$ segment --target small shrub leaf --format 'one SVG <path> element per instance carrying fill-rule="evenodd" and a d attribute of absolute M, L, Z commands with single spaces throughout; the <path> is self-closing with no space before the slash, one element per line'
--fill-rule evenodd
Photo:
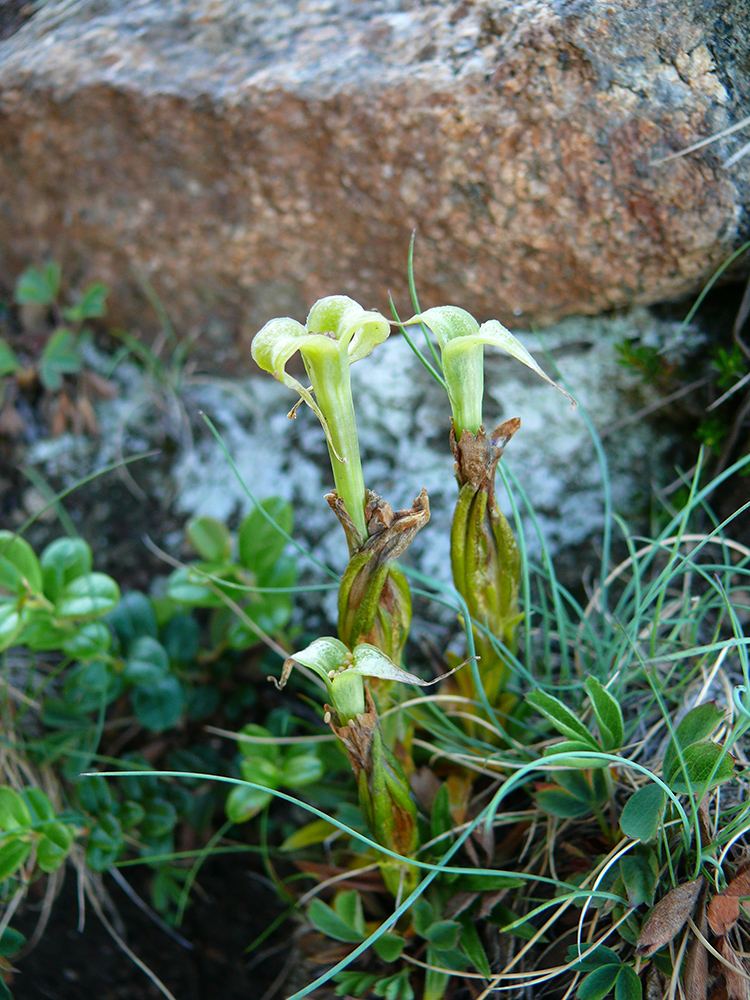
<path fill-rule="evenodd" d="M 27 842 L 17 838 L 13 838 L 0 846 L 0 881 L 8 878 L 17 872 L 22 866 L 31 853 L 32 845 Z"/>
<path fill-rule="evenodd" d="M 622 710 L 619 704 L 610 692 L 605 689 L 595 677 L 589 675 L 584 682 L 584 686 L 590 698 L 597 721 L 602 742 L 603 748 L 608 751 L 619 749 L 622 745 L 624 738 L 624 726 Z"/>
<path fill-rule="evenodd" d="M 642 985 L 638 976 L 630 965 L 623 965 L 619 971 L 615 985 L 615 1000 L 642 1000 Z"/>
<path fill-rule="evenodd" d="M 594 750 L 601 749 L 582 722 L 557 698 L 548 694 L 540 689 L 536 689 L 526 696 L 526 701 L 549 719 L 562 735 L 570 739 L 582 742 Z"/>
<path fill-rule="evenodd" d="M 60 290 L 61 274 L 61 268 L 55 261 L 39 267 L 30 267 L 22 273 L 16 284 L 15 293 L 15 299 L 18 304 L 31 303 L 47 306 L 53 303 L 56 299 Z"/>
<path fill-rule="evenodd" d="M 390 933 L 384 933 L 381 937 L 374 941 L 372 946 L 377 955 L 384 961 L 388 963 L 395 962 L 401 955 L 405 946 L 405 940 L 400 936 Z"/>
<path fill-rule="evenodd" d="M 674 735 L 667 747 L 662 766 L 662 774 L 665 781 L 670 782 L 672 778 L 680 767 L 678 748 L 683 751 L 687 746 L 706 739 L 715 731 L 723 717 L 723 713 L 713 701 L 701 704 L 690 710 L 677 726 Z"/>
<path fill-rule="evenodd" d="M 573 945 L 568 948 L 567 958 L 570 963 L 570 968 L 575 971 L 588 972 L 606 966 L 619 964 L 620 960 L 618 954 L 610 948 L 600 945 L 592 952 L 584 957 L 579 957 L 580 953 L 577 945 Z M 589 950 L 585 946 L 584 951 Z"/>
<path fill-rule="evenodd" d="M 269 804 L 273 797 L 272 792 L 245 786 L 236 786 L 230 791 L 225 804 L 226 815 L 231 822 L 239 824 L 248 821 L 260 812 Z"/>
<path fill-rule="evenodd" d="M 124 840 L 122 830 L 116 818 L 111 814 L 106 814 L 92 827 L 86 849 L 86 861 L 91 868 L 97 871 L 104 871 L 116 860 L 124 845 Z"/>
<path fill-rule="evenodd" d="M 43 829 L 44 833 L 37 844 L 36 851 L 37 862 L 41 870 L 48 873 L 53 872 L 63 864 L 70 851 L 74 841 L 74 830 L 67 824 L 56 822 L 46 823 Z"/>
<path fill-rule="evenodd" d="M 64 375 L 78 372 L 82 366 L 82 362 L 75 334 L 69 328 L 60 328 L 51 335 L 42 352 L 39 364 L 39 377 L 44 387 L 51 392 L 56 392 L 61 388 Z"/>
<path fill-rule="evenodd" d="M 21 794 L 30 811 L 30 822 L 37 824 L 56 820 L 56 813 L 49 798 L 43 790 L 36 787 L 31 786 L 23 789 Z"/>
<path fill-rule="evenodd" d="M 132 702 L 134 712 L 139 722 L 146 728 L 154 732 L 160 732 L 176 725 L 185 710 L 185 700 L 184 689 L 178 678 L 171 674 L 148 681 L 148 686 L 137 686 L 133 689 Z"/>
<path fill-rule="evenodd" d="M 620 819 L 620 825 L 623 835 L 645 843 L 652 840 L 656 837 L 663 818 L 666 800 L 666 794 L 661 787 L 653 782 L 632 794 L 625 804 Z"/>
<path fill-rule="evenodd" d="M 650 907 L 653 903 L 658 877 L 658 865 L 656 857 L 652 850 L 639 845 L 636 849 L 621 858 L 619 865 L 622 879 L 628 898 L 628 904 L 631 908 L 635 908 L 645 903 Z"/>
<path fill-rule="evenodd" d="M 711 741 L 704 741 L 685 747 L 683 751 L 684 770 L 680 762 L 668 782 L 676 794 L 694 794 L 700 799 L 708 791 L 732 779 L 734 775 L 734 760 L 731 754 L 722 747 Z"/>
<path fill-rule="evenodd" d="M 30 545 L 22 538 L 15 535 L 11 531 L 1 530 L 0 535 L 0 596 L 3 592 L 20 598 L 30 592 L 38 595 L 42 595 L 42 570 L 39 560 Z"/>
<path fill-rule="evenodd" d="M 360 935 L 360 940 L 366 936 L 366 929 L 361 895 L 356 891 L 350 890 L 338 893 L 334 902 L 334 911 L 346 924 Z"/>
<path fill-rule="evenodd" d="M 100 318 L 106 314 L 106 300 L 108 293 L 108 286 L 102 283 L 94 283 L 86 288 L 74 305 L 63 309 L 63 316 L 68 322 L 79 323 L 89 318 Z"/>
<path fill-rule="evenodd" d="M 584 801 L 558 786 L 550 785 L 536 789 L 535 798 L 539 807 L 550 815 L 562 818 L 581 818 L 590 814 L 592 807 L 591 799 Z"/>
<path fill-rule="evenodd" d="M 439 951 L 447 951 L 457 946 L 461 932 L 461 926 L 457 921 L 451 920 L 445 920 L 443 921 L 438 921 L 423 929 L 422 935 L 433 947 Z"/>
<path fill-rule="evenodd" d="M 576 993 L 578 1000 L 602 1000 L 612 991 L 622 966 L 619 961 L 617 965 L 605 965 L 589 973 L 581 982 Z"/>
<path fill-rule="evenodd" d="M 224 563 L 230 558 L 232 543 L 231 535 L 225 524 L 215 518 L 206 516 L 194 519 L 189 522 L 186 531 L 188 539 L 201 558 L 212 563 Z"/>
<path fill-rule="evenodd" d="M 136 637 L 145 635 L 158 639 L 158 627 L 154 610 L 152 603 L 146 595 L 138 591 L 129 591 L 123 595 L 117 605 L 106 617 L 106 621 L 114 630 L 121 646 L 124 650 L 128 649 L 131 643 Z"/>
<path fill-rule="evenodd" d="M 315 928 L 329 938 L 347 943 L 358 943 L 362 941 L 365 935 L 347 923 L 330 907 L 321 900 L 316 898 L 310 903 L 308 910 L 308 917 Z"/>
<path fill-rule="evenodd" d="M 19 368 L 19 363 L 15 354 L 8 344 L 4 340 L 0 339 L 0 378 L 14 373 Z"/>
<path fill-rule="evenodd" d="M 0 830 L 7 832 L 22 828 L 26 828 L 32 823 L 32 816 L 28 806 L 19 792 L 7 786 L 0 786 Z"/>
<path fill-rule="evenodd" d="M 274 525 L 269 522 L 261 511 L 256 508 L 245 518 L 240 526 L 238 535 L 240 564 L 245 568 L 255 573 L 260 582 L 272 571 L 287 544 L 287 540 Z M 287 535 L 291 533 L 293 525 L 293 512 L 290 504 L 277 496 L 264 500 L 260 505 L 272 518 Z"/>
<path fill-rule="evenodd" d="M 58 615 L 64 618 L 90 618 L 99 617 L 114 609 L 120 598 L 119 587 L 112 578 L 102 573 L 94 572 L 73 579 L 64 589 L 55 610 Z"/>
<path fill-rule="evenodd" d="M 169 661 L 165 648 L 155 639 L 147 635 L 140 636 L 132 643 L 129 654 L 125 662 L 124 675 L 127 680 L 135 684 L 140 683 L 148 683 L 169 674 Z"/>
<path fill-rule="evenodd" d="M 66 585 L 76 578 L 92 572 L 92 553 L 88 544 L 80 538 L 70 538 L 65 537 L 57 539 L 45 547 L 40 557 L 43 579 L 44 594 L 54 603 L 59 599 Z"/>

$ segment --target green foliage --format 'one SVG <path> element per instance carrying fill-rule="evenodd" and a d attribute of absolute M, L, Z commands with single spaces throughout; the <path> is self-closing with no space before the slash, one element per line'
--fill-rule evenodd
<path fill-rule="evenodd" d="M 108 748 L 106 721 L 130 717 L 129 725 L 148 733 L 177 733 L 218 709 L 238 654 L 250 645 L 230 642 L 232 619 L 212 607 L 212 621 L 206 624 L 200 604 L 194 610 L 169 597 L 154 598 L 132 591 L 122 595 L 112 577 L 95 571 L 92 549 L 81 538 L 57 538 L 37 555 L 31 545 L 10 531 L 0 531 L 0 648 L 34 663 L 41 653 L 43 670 L 31 669 L 24 701 L 15 716 L 13 738 L 28 760 L 27 768 L 56 768 L 65 810 L 56 814 L 47 796 L 37 788 L 0 787 L 0 883 L 26 885 L 35 874 L 56 871 L 78 843 L 91 870 L 105 871 L 136 849 L 143 856 L 167 857 L 174 852 L 178 823 L 205 830 L 222 804 L 228 788 L 197 781 L 192 788 L 140 775 L 152 765 L 136 754 L 120 755 L 120 766 L 132 775 L 111 787 L 103 778 L 84 774 Z M 223 760 L 205 746 L 175 752 L 166 765 L 207 773 L 235 771 L 257 781 L 258 760 L 268 767 L 265 778 L 268 788 L 300 789 L 320 780 L 325 769 L 315 753 L 300 745 L 262 749 L 242 741 L 239 761 Z M 292 582 L 295 575 L 287 562 L 279 568 L 284 540 L 267 545 L 273 531 L 266 522 L 251 518 L 242 523 L 242 579 Z M 154 905 L 170 920 L 184 905 L 186 882 L 174 866 L 162 860 L 153 883 Z M 233 681 L 239 708 L 253 703 L 254 688 Z M 264 508 L 290 528 L 289 507 L 272 500 Z M 276 609 L 274 627 L 277 635 L 289 614 Z M 245 732 L 272 738 L 272 731 L 250 726 Z M 239 602 L 249 606 L 255 599 L 242 593 Z M 212 537 L 230 537 L 223 525 Z M 200 546 L 207 547 L 211 539 L 195 536 Z M 212 554 L 228 558 L 226 546 Z"/>
<path fill-rule="evenodd" d="M 225 525 L 213 518 L 203 517 L 191 521 L 187 528 L 188 539 L 200 557 L 199 561 L 177 569 L 169 576 L 167 594 L 175 604 L 189 608 L 213 609 L 213 630 L 232 649 L 241 650 L 255 645 L 262 634 L 276 634 L 289 623 L 292 608 L 290 592 L 296 581 L 295 563 L 283 553 L 292 524 L 292 507 L 277 497 L 264 501 L 242 521 L 236 536 L 232 535 Z"/>
<path fill-rule="evenodd" d="M 91 333 L 84 325 L 87 320 L 104 316 L 108 288 L 99 282 L 88 286 L 70 306 L 63 307 L 58 304 L 61 287 L 61 271 L 58 264 L 52 262 L 40 267 L 31 267 L 21 275 L 16 285 L 15 300 L 20 305 L 49 310 L 54 318 L 52 330 L 35 362 L 39 378 L 44 388 L 51 392 L 60 390 L 65 376 L 79 373 L 83 369 L 82 345 Z M 13 375 L 20 366 L 15 354 L 7 343 L 0 341 L 0 377 Z"/>
<path fill-rule="evenodd" d="M 301 789 L 320 781 L 326 771 L 314 748 L 309 750 L 304 744 L 279 746 L 270 742 L 255 742 L 259 739 L 269 741 L 273 739 L 271 731 L 257 724 L 248 724 L 240 731 L 239 748 L 241 752 L 239 763 L 240 776 L 246 781 L 263 786 L 268 791 L 243 785 L 236 786 L 229 793 L 225 806 L 228 819 L 234 823 L 247 822 L 273 800 L 273 791 L 280 788 Z"/>

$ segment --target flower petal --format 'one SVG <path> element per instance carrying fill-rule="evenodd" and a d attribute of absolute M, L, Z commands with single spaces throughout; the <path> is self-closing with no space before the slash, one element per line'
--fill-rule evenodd
<path fill-rule="evenodd" d="M 312 334 L 332 334 L 336 341 L 347 346 L 350 364 L 368 355 L 376 346 L 384 341 L 390 334 L 390 323 L 378 312 L 366 310 L 350 297 L 343 295 L 327 296 L 316 302 L 310 311 L 307 321 L 307 330 Z"/>
<path fill-rule="evenodd" d="M 444 353 L 448 354 L 462 349 L 464 345 L 475 344 L 483 344 L 501 348 L 528 367 L 570 400 L 573 408 L 578 405 L 572 396 L 549 378 L 518 339 L 496 320 L 491 320 L 480 325 L 477 335 L 465 337 L 459 342 L 451 342 L 446 348 Z"/>

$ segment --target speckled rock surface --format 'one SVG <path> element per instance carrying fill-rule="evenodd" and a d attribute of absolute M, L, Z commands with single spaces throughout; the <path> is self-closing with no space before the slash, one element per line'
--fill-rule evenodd
<path fill-rule="evenodd" d="M 140 282 L 148 277 L 181 334 L 199 334 L 202 350 L 218 360 L 243 357 L 247 338 L 273 314 L 303 315 L 319 295 L 341 291 L 384 310 L 388 288 L 406 310 L 405 265 L 409 233 L 418 228 L 417 275 L 425 306 L 453 300 L 480 316 L 541 324 L 566 315 L 694 293 L 742 237 L 749 186 L 747 160 L 726 171 L 720 164 L 734 142 L 657 165 L 653 161 L 737 120 L 748 109 L 748 3 L 620 0 L 375 0 L 274 0 L 46 0 L 35 15 L 0 45 L 0 267 L 10 275 L 50 254 L 59 260 L 69 281 L 105 280 L 113 287 L 113 318 L 137 331 L 150 323 Z"/>

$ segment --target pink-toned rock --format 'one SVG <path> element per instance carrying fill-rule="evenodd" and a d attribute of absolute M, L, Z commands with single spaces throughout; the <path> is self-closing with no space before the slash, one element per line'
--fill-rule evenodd
<path fill-rule="evenodd" d="M 248 0 L 47 0 L 33 17 L 0 45 L 0 265 L 8 277 L 48 256 L 59 260 L 71 284 L 103 279 L 111 285 L 113 316 L 132 330 L 150 323 L 142 282 L 149 279 L 181 335 L 202 332 L 208 350 L 231 357 L 269 316 L 287 313 L 302 317 L 318 296 L 341 291 L 385 312 L 389 289 L 403 313 L 411 313 L 405 280 L 409 233 L 417 228 L 416 275 L 423 307 L 449 301 L 516 325 L 694 294 L 740 241 L 748 163 L 724 169 L 714 148 L 659 164 L 654 162 L 741 117 L 749 85 L 737 69 L 748 62 L 742 35 L 714 5 L 686 5 L 680 0 L 602 2 L 549 0 L 408 0 L 291 2 Z M 749 5 L 742 1 L 731 15 L 739 24 Z"/>

